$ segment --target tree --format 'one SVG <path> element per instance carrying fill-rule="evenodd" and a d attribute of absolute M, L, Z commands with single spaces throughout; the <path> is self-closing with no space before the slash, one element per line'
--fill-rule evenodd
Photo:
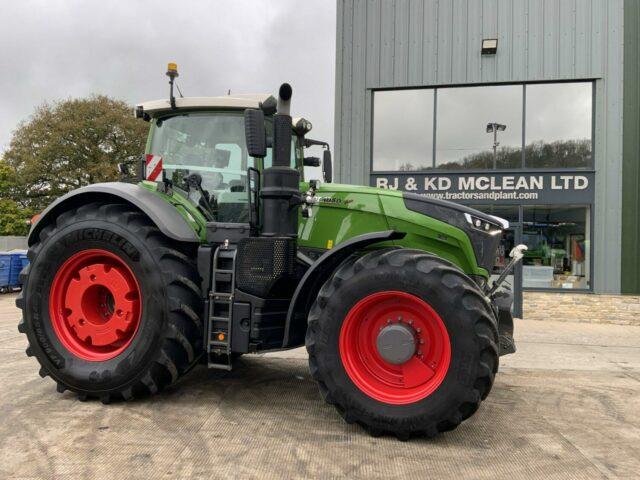
<path fill-rule="evenodd" d="M 29 227 L 29 221 L 32 215 L 31 210 L 22 208 L 14 201 L 9 198 L 11 194 L 16 188 L 15 179 L 11 168 L 0 160 L 0 235 L 16 235 L 21 236 L 27 234 Z"/>
<path fill-rule="evenodd" d="M 22 207 L 40 211 L 58 197 L 72 190 L 89 184 L 118 179 L 117 163 L 134 160 L 143 153 L 148 124 L 134 118 L 131 107 L 124 102 L 104 96 L 92 96 L 84 99 L 71 99 L 52 104 L 46 103 L 37 108 L 29 120 L 20 124 L 14 133 L 8 149 L 4 152 L 3 161 L 10 169 L 15 181 L 12 187 L 8 189 L 8 197 Z"/>

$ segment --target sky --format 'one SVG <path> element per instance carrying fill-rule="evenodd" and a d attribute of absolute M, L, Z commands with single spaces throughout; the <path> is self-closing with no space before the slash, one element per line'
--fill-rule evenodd
<path fill-rule="evenodd" d="M 502 85 L 495 86 L 438 88 L 436 104 L 436 164 L 441 164 L 459 160 L 468 155 L 492 149 L 493 135 L 486 132 L 487 123 L 494 122 L 506 125 L 506 130 L 497 133 L 500 146 L 520 148 L 522 143 L 523 85 Z M 431 166 L 433 152 L 434 89 L 415 90 L 385 91 L 376 93 L 374 97 L 374 166 L 379 170 L 394 170 L 407 163 Z M 592 84 L 588 82 L 572 83 L 528 85 L 526 89 L 525 144 L 537 141 L 551 142 L 562 140 L 579 140 L 591 137 L 592 121 Z"/>
<path fill-rule="evenodd" d="M 336 2 L 328 0 L 182 0 L 178 2 L 163 0 L 2 0 L 0 19 L 0 151 L 7 148 L 13 131 L 20 121 L 27 120 L 35 108 L 42 103 L 102 93 L 132 103 L 167 97 L 168 93 L 166 66 L 169 61 L 178 63 L 180 75 L 178 84 L 185 96 L 213 96 L 237 93 L 276 93 L 279 85 L 286 81 L 293 86 L 292 115 L 308 118 L 314 125 L 312 137 L 333 142 L 334 95 L 335 73 Z"/>

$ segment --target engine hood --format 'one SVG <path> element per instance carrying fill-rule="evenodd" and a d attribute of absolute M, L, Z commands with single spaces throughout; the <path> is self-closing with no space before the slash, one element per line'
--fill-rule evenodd
<path fill-rule="evenodd" d="M 469 207 L 451 202 L 409 193 L 403 193 L 403 201 L 407 209 L 444 222 L 454 226 L 464 231 L 470 239 L 478 265 L 491 273 L 495 260 L 496 253 L 500 243 L 503 231 L 509 227 L 509 222 L 502 218 L 490 215 Z"/>

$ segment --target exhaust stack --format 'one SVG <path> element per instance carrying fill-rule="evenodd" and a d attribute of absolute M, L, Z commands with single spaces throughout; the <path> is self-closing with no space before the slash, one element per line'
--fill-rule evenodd
<path fill-rule="evenodd" d="M 273 117 L 273 166 L 264 170 L 263 177 L 263 187 L 261 191 L 261 196 L 263 200 L 263 216 L 262 235 L 269 237 L 286 237 L 293 238 L 297 237 L 298 223 L 298 209 L 301 203 L 300 183 L 300 175 L 297 169 L 291 167 L 292 121 L 290 114 L 290 102 L 292 95 L 292 89 L 289 84 L 285 83 L 280 86 L 277 104 L 277 112 Z"/>

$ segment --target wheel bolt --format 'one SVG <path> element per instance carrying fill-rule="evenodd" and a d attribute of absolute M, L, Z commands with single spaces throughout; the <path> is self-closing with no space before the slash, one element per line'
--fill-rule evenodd
<path fill-rule="evenodd" d="M 422 356 L 422 351 L 421 350 L 417 350 L 419 351 L 417 352 L 419 356 Z"/>
<path fill-rule="evenodd" d="M 398 322 L 402 322 L 402 316 L 398 316 Z"/>
<path fill-rule="evenodd" d="M 418 334 L 421 333 L 421 328 L 417 328 L 416 331 Z"/>
<path fill-rule="evenodd" d="M 425 343 L 423 339 L 420 339 L 419 342 L 420 344 L 424 344 Z"/>
<path fill-rule="evenodd" d="M 409 325 L 413 325 L 414 322 L 411 318 L 408 322 Z"/>

